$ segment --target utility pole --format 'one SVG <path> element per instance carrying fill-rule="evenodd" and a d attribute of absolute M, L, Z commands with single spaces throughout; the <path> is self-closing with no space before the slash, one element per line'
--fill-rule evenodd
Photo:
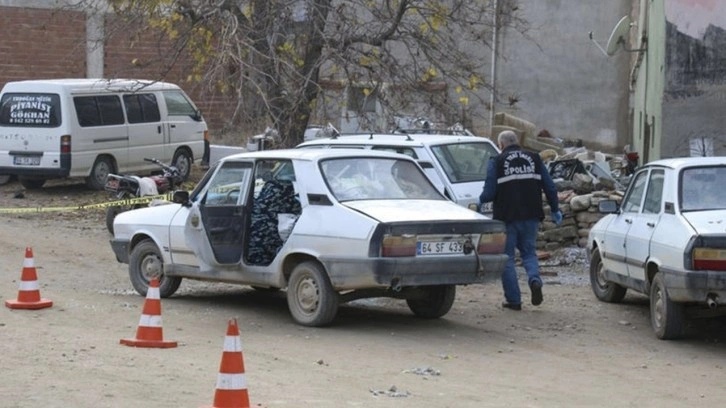
<path fill-rule="evenodd" d="M 496 111 L 495 107 L 497 87 L 496 86 L 497 63 L 499 20 L 499 0 L 493 0 L 494 4 L 493 26 L 492 42 L 491 65 L 491 85 L 490 108 L 490 138 L 496 142 L 496 137 L 493 133 L 494 119 Z"/>

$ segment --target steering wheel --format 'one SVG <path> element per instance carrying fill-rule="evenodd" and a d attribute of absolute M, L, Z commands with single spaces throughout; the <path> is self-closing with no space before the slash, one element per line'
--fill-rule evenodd
<path fill-rule="evenodd" d="M 230 190 L 226 193 L 224 202 L 227 203 L 236 203 L 239 197 L 240 189 L 234 189 Z"/>

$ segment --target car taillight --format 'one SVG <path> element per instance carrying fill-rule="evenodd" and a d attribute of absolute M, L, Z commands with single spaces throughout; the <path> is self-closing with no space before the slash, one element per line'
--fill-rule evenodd
<path fill-rule="evenodd" d="M 62 135 L 60 139 L 60 152 L 63 153 L 70 153 L 71 151 L 71 136 L 69 135 Z"/>
<path fill-rule="evenodd" d="M 417 237 L 415 235 L 406 234 L 398 236 L 385 235 L 382 242 L 381 255 L 384 257 L 396 257 L 415 256 L 416 254 Z"/>
<path fill-rule="evenodd" d="M 499 232 L 497 233 L 493 233 L 483 234 L 480 236 L 477 248 L 477 252 L 480 254 L 496 254 L 503 253 L 505 249 L 506 241 L 506 232 Z"/>
<path fill-rule="evenodd" d="M 693 249 L 693 269 L 698 270 L 719 270 L 726 271 L 726 249 L 708 248 L 699 247 Z"/>

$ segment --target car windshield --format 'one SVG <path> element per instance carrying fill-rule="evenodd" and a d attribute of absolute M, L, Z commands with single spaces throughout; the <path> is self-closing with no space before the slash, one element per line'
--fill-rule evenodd
<path fill-rule="evenodd" d="M 681 210 L 686 211 L 721 210 L 726 208 L 726 189 L 723 187 L 726 182 L 726 166 L 712 166 L 710 167 L 704 167 L 688 168 L 682 171 L 680 188 Z"/>
<path fill-rule="evenodd" d="M 492 144 L 484 142 L 469 142 L 465 143 L 452 143 L 432 146 L 431 148 L 436 159 L 441 165 L 451 183 L 474 182 L 481 182 L 485 181 L 487 173 L 487 167 L 490 157 L 495 157 L 498 153 L 496 149 Z"/>
<path fill-rule="evenodd" d="M 412 161 L 384 158 L 340 158 L 322 161 L 320 165 L 322 174 L 332 193 L 338 201 L 361 200 L 417 199 L 446 200 L 433 186 L 418 166 Z"/>

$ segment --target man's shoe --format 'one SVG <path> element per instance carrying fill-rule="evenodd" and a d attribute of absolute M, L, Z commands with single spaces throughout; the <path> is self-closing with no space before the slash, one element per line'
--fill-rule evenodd
<path fill-rule="evenodd" d="M 542 287 L 542 283 L 538 281 L 534 281 L 530 283 L 531 297 L 531 303 L 536 306 L 540 305 L 543 301 Z"/>
<path fill-rule="evenodd" d="M 502 303 L 502 307 L 516 311 L 521 311 L 522 307 L 521 304 L 515 304 L 504 302 Z"/>

